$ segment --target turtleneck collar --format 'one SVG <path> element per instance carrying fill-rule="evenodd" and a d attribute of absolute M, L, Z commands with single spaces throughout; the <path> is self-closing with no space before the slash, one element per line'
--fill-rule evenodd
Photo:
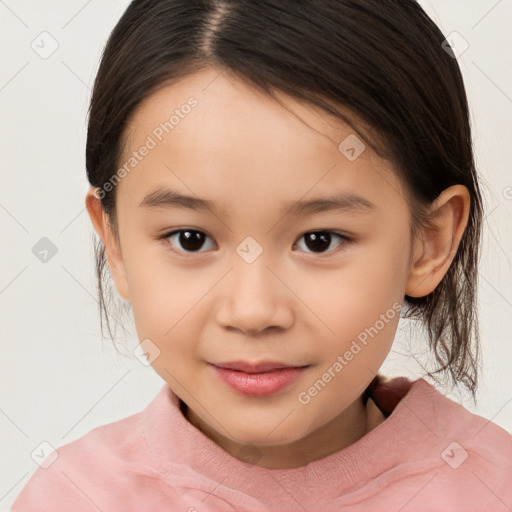
<path fill-rule="evenodd" d="M 220 484 L 227 493 L 240 493 L 256 497 L 262 481 L 268 481 L 268 497 L 277 496 L 287 490 L 292 490 L 298 502 L 306 502 L 319 495 L 326 499 L 343 495 L 349 490 L 371 480 L 399 464 L 404 453 L 410 455 L 416 441 L 401 435 L 402 430 L 417 429 L 428 434 L 428 426 L 421 423 L 435 412 L 424 408 L 419 414 L 409 407 L 409 403 L 430 403 L 434 408 L 434 401 L 430 399 L 437 390 L 423 379 L 413 381 L 400 377 L 387 381 L 378 374 L 365 391 L 364 398 L 371 398 L 386 418 L 355 443 L 335 453 L 299 468 L 287 469 L 267 469 L 241 461 L 227 452 L 215 443 L 187 420 L 180 405 L 181 400 L 166 384 L 144 411 L 143 424 L 146 439 L 151 456 L 161 475 L 168 476 L 175 483 L 186 486 L 188 482 L 202 482 L 205 491 L 213 492 Z"/>

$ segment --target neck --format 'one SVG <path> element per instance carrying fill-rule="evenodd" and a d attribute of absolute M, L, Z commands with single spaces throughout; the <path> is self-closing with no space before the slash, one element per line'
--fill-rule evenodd
<path fill-rule="evenodd" d="M 259 457 L 255 464 L 268 469 L 289 469 L 301 467 L 316 460 L 322 459 L 347 447 L 356 442 L 384 421 L 385 417 L 370 397 L 361 396 L 345 410 L 326 424 L 300 439 L 291 443 L 278 445 L 254 445 L 258 452 Z M 247 462 L 242 457 L 244 444 L 238 443 L 223 436 L 200 418 L 193 411 L 180 401 L 181 409 L 187 420 L 218 445 L 233 456 Z"/>

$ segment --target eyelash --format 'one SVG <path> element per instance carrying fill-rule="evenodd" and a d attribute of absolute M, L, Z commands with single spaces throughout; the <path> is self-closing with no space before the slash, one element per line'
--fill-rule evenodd
<path fill-rule="evenodd" d="M 346 245 L 354 242 L 355 240 L 343 234 L 327 230 L 314 230 L 306 232 L 298 238 L 299 242 L 305 235 L 315 233 L 325 233 L 336 236 L 342 239 L 342 243 L 336 248 L 323 253 L 305 252 L 309 254 L 317 255 L 323 258 L 328 258 L 339 252 L 344 250 Z M 178 234 L 189 231 L 191 232 L 204 234 L 208 238 L 212 239 L 211 237 L 202 231 L 190 228 L 182 228 L 184 229 L 175 230 L 168 232 L 158 237 L 161 241 L 166 242 L 166 247 L 174 253 L 186 257 L 187 255 L 198 254 L 205 251 L 193 251 L 189 252 L 185 251 L 177 250 L 172 246 L 168 239 L 172 236 Z"/>

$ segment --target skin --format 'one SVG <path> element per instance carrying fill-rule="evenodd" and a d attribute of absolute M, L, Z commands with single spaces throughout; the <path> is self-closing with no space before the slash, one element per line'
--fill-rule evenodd
<path fill-rule="evenodd" d="M 354 130 L 319 110 L 278 93 L 287 108 L 226 72 L 210 68 L 161 89 L 139 105 L 128 126 L 128 144 L 119 167 L 147 140 L 147 136 L 193 95 L 199 103 L 117 186 L 118 241 L 92 187 L 85 201 L 94 228 L 106 246 L 109 267 L 119 294 L 131 303 L 139 340 L 150 339 L 161 352 L 151 365 L 188 407 L 184 413 L 191 423 L 235 458 L 247 443 L 255 445 L 258 454 L 253 463 L 266 468 L 296 468 L 350 446 L 386 419 L 370 399 L 365 405 L 361 396 L 391 349 L 399 318 L 398 312 L 308 404 L 299 403 L 298 394 L 307 390 L 344 354 L 362 331 L 373 325 L 395 303 L 403 304 L 404 296 L 422 297 L 436 288 L 452 262 L 469 216 L 469 192 L 459 184 L 446 189 L 432 206 L 436 229 L 423 229 L 414 242 L 410 236 L 410 212 L 402 185 L 390 162 L 379 158 L 368 146 L 355 161 L 349 161 L 337 146 Z M 208 362 L 273 360 L 295 365 L 310 365 L 294 383 L 268 397 L 247 397 L 226 386 Z M 283 204 L 351 191 L 374 203 L 374 212 L 333 211 L 297 216 L 282 213 Z M 211 211 L 140 207 L 143 198 L 156 188 L 171 188 L 181 193 L 210 200 L 214 205 Z M 193 253 L 180 246 L 179 234 L 163 240 L 157 237 L 178 229 L 193 229 L 207 236 Z M 264 250 L 252 264 L 242 259 L 236 249 L 250 235 Z M 303 236 L 313 231 L 335 232 L 320 251 Z M 350 242 L 338 237 L 337 233 L 353 238 Z"/>

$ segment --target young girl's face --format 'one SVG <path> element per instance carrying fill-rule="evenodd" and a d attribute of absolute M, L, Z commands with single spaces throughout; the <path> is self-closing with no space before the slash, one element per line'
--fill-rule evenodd
<path fill-rule="evenodd" d="M 351 136 L 340 151 L 338 147 L 354 130 L 305 105 L 279 93 L 293 113 L 235 78 L 211 68 L 158 91 L 139 106 L 128 127 L 128 143 L 118 168 L 133 159 L 116 190 L 120 251 L 109 248 L 109 262 L 119 293 L 132 304 L 137 331 L 156 371 L 189 407 L 188 418 L 221 444 L 281 445 L 295 442 L 333 426 L 355 434 L 364 415 L 360 395 L 380 368 L 391 346 L 408 282 L 410 239 L 410 214 L 402 185 L 388 163 Z M 306 366 L 282 389 L 257 396 L 244 393 L 223 381 L 213 364 L 234 361 L 272 361 L 295 367 Z M 339 199 L 341 207 L 304 207 L 303 203 Z M 360 202 L 340 200 L 348 195 L 361 198 Z M 177 193 L 191 198 L 171 201 Z"/>

